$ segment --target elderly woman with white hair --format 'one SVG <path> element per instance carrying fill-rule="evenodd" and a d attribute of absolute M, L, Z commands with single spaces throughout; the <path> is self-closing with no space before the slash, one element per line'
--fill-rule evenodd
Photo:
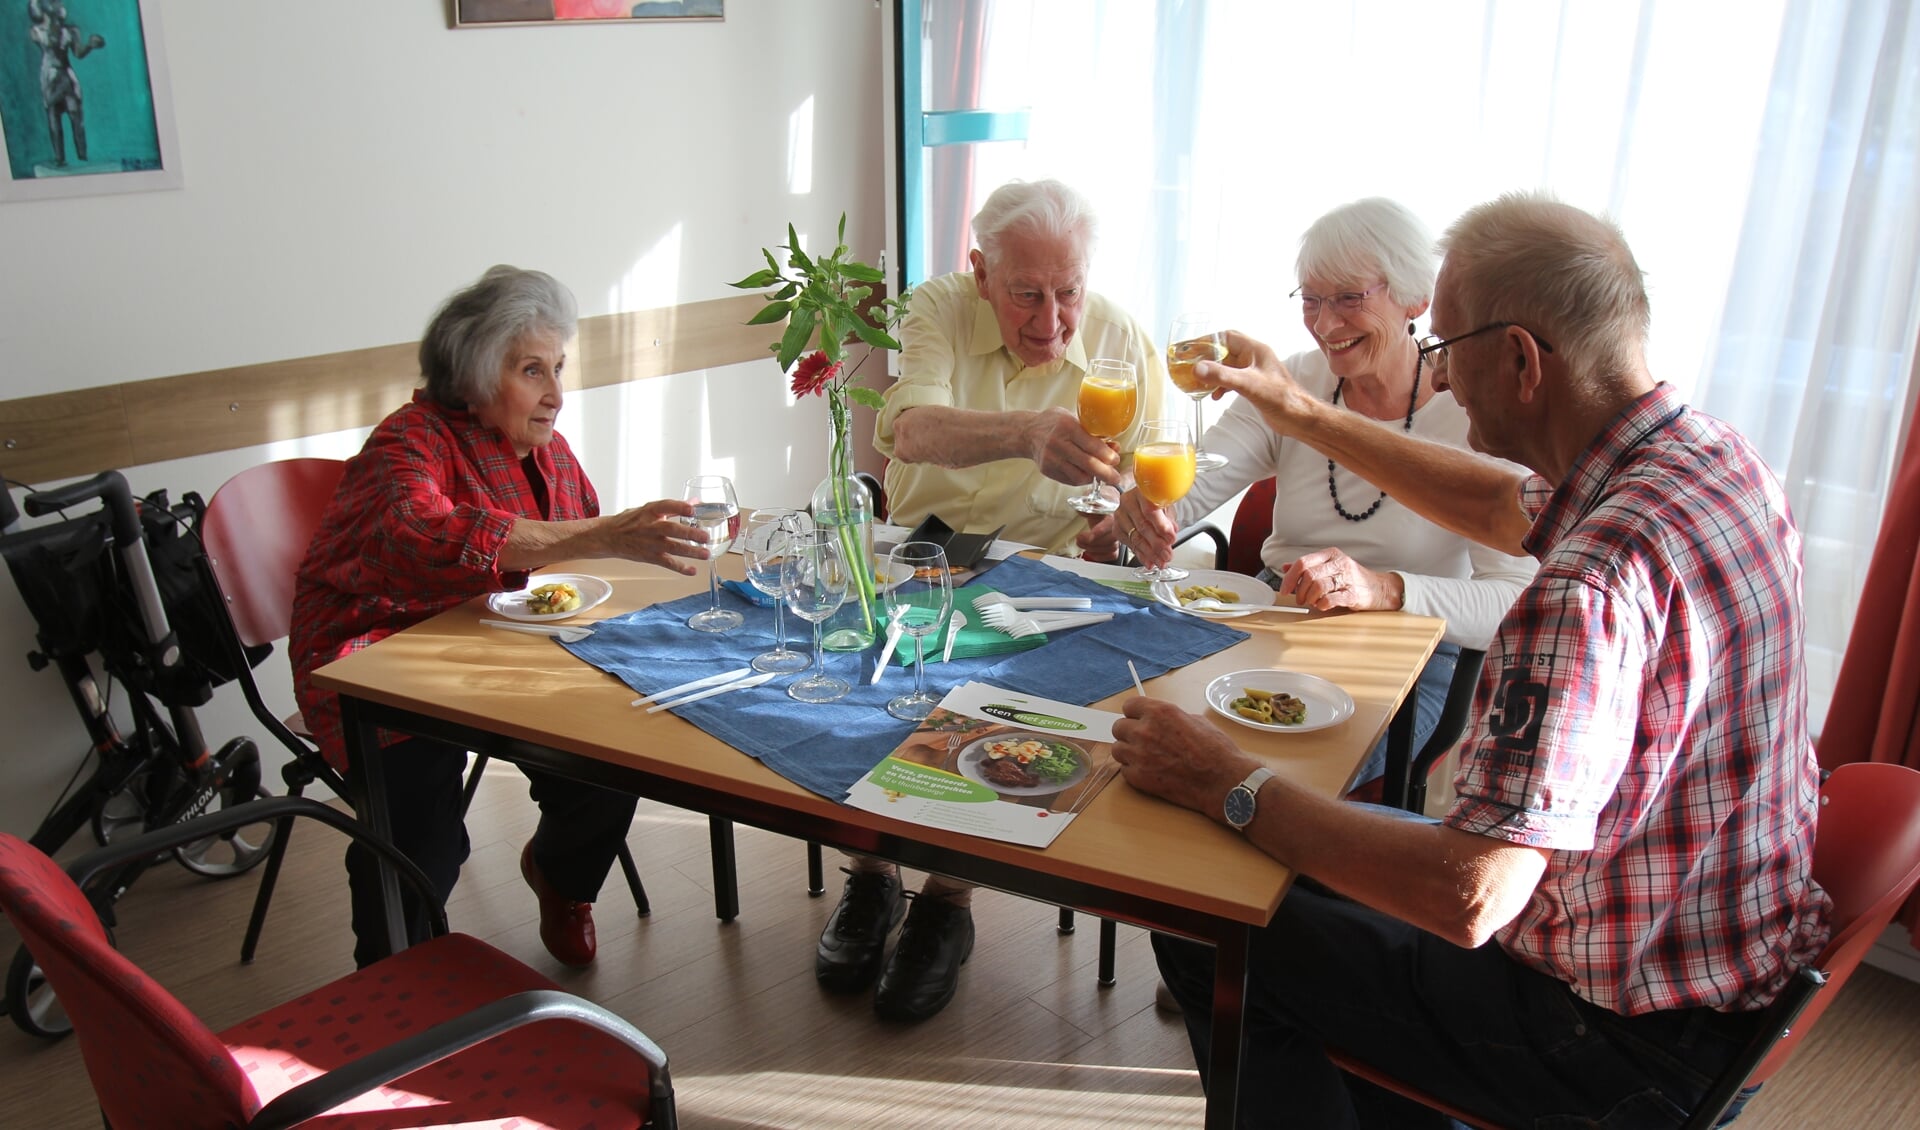
<path fill-rule="evenodd" d="M 1228 465 L 1198 477 L 1190 493 L 1168 514 L 1129 491 L 1117 515 L 1122 539 L 1149 565 L 1168 561 L 1177 528 L 1199 520 L 1260 478 L 1277 479 L 1271 532 L 1261 548 L 1262 581 L 1314 609 L 1397 609 L 1447 620 L 1446 635 L 1419 678 L 1413 748 L 1420 748 L 1435 727 L 1461 646 L 1484 649 L 1503 616 L 1536 569 L 1533 560 L 1503 555 L 1432 524 L 1304 443 L 1276 435 L 1251 402 L 1238 398 L 1204 437 L 1204 448 L 1229 456 Z M 1408 209 L 1386 198 L 1369 198 L 1339 206 L 1315 222 L 1302 237 L 1294 296 L 1318 348 L 1286 359 L 1285 368 L 1303 388 L 1381 425 L 1454 446 L 1468 447 L 1468 418 L 1449 392 L 1435 390 L 1414 337 L 1414 321 L 1429 308 L 1436 273 L 1433 235 Z M 1384 738 L 1364 762 L 1355 788 L 1375 782 L 1385 770 Z"/>
<path fill-rule="evenodd" d="M 666 499 L 604 517 L 588 477 L 555 426 L 564 399 L 562 376 L 578 318 L 572 293 L 545 273 L 498 265 L 440 307 L 419 347 L 424 388 L 374 428 L 360 453 L 350 459 L 298 573 L 289 652 L 299 704 L 323 755 L 352 781 L 357 769 L 346 756 L 336 695 L 314 687 L 314 670 L 476 596 L 523 587 L 530 571 L 548 562 L 581 557 L 618 557 L 660 565 L 688 576 L 709 552 L 685 502 Z M 597 948 L 590 908 L 632 821 L 635 797 L 527 770 L 542 817 L 520 860 L 523 875 L 539 899 L 542 941 L 553 956 L 570 967 L 590 964 Z M 388 739 L 383 758 L 393 839 L 430 877 L 442 899 L 451 892 L 469 848 L 461 809 L 465 750 L 425 738 Z M 356 964 L 377 961 L 388 949 L 375 859 L 363 849 L 347 849 Z M 408 931 L 416 941 L 426 935 L 425 911 L 408 899 Z"/>

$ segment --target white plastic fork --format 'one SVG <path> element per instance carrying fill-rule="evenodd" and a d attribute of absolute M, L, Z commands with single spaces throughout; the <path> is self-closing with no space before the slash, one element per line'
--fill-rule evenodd
<path fill-rule="evenodd" d="M 1075 610 L 1091 610 L 1092 604 L 1091 599 L 1086 597 L 1010 597 L 996 591 L 990 591 L 975 597 L 972 603 L 978 612 L 985 614 L 995 607 L 999 607 L 1025 611 L 1054 609 Z"/>
<path fill-rule="evenodd" d="M 1022 638 L 1051 631 L 1064 630 L 1104 622 L 1113 618 L 1113 613 L 1032 613 L 1024 614 L 1008 612 L 998 617 L 988 614 L 987 619 L 988 625 L 1014 638 Z"/>

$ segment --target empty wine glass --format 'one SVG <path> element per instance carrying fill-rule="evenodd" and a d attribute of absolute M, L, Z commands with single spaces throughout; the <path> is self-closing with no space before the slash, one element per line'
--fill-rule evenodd
<path fill-rule="evenodd" d="M 899 623 L 902 633 L 914 639 L 915 675 L 914 690 L 888 701 L 887 713 L 902 720 L 918 721 L 927 718 L 937 704 L 937 699 L 925 690 L 924 640 L 937 632 L 948 619 L 952 603 L 952 579 L 944 549 L 935 543 L 915 541 L 899 545 L 890 553 L 888 563 L 889 576 L 909 578 L 889 589 L 887 596 L 888 613 Z"/>
<path fill-rule="evenodd" d="M 744 554 L 748 581 L 759 591 L 773 598 L 776 624 L 776 648 L 753 658 L 751 665 L 757 671 L 777 673 L 797 673 L 813 662 L 807 654 L 786 647 L 784 632 L 784 595 L 781 579 L 781 565 L 790 549 L 794 537 L 811 529 L 811 521 L 804 512 L 785 508 L 763 508 L 754 511 L 747 520 Z"/>
<path fill-rule="evenodd" d="M 1167 349 L 1168 370 L 1172 382 L 1192 399 L 1194 408 L 1195 469 L 1202 473 L 1225 466 L 1229 461 L 1226 456 L 1205 451 L 1201 439 L 1204 431 L 1203 404 L 1213 391 L 1198 382 L 1193 371 L 1196 361 L 1223 361 L 1227 352 L 1224 329 L 1215 315 L 1203 312 L 1182 314 L 1174 319 Z"/>
<path fill-rule="evenodd" d="M 1138 371 L 1133 362 L 1097 357 L 1092 362 L 1080 385 L 1078 396 L 1078 416 L 1081 424 L 1092 436 L 1112 442 L 1131 426 L 1137 414 L 1140 397 Z M 1084 514 L 1105 514 L 1114 512 L 1118 506 L 1117 498 L 1109 496 L 1097 479 L 1089 484 L 1086 491 L 1069 499 L 1069 505 Z"/>
<path fill-rule="evenodd" d="M 803 702 L 828 702 L 846 695 L 851 688 L 847 682 L 826 676 L 820 624 L 844 603 L 852 577 L 834 531 L 815 530 L 795 535 L 781 567 L 783 597 L 789 609 L 813 625 L 814 671 L 788 686 L 788 696 Z"/>
<path fill-rule="evenodd" d="M 725 476 L 705 475 L 687 478 L 682 496 L 683 500 L 693 504 L 694 514 L 683 521 L 705 530 L 709 541 L 709 558 L 710 608 L 688 618 L 687 626 L 699 631 L 721 633 L 738 628 L 745 620 L 739 612 L 719 608 L 715 562 L 728 549 L 739 530 L 739 508 L 731 480 Z"/>
<path fill-rule="evenodd" d="M 1157 507 L 1169 507 L 1185 496 L 1191 488 L 1196 474 L 1196 452 L 1188 425 L 1181 421 L 1155 420 L 1143 425 L 1134 454 L 1134 473 L 1136 488 L 1143 499 Z M 1152 582 L 1181 580 L 1189 575 L 1187 569 L 1170 564 L 1157 567 L 1142 567 L 1135 572 L 1136 579 Z"/>

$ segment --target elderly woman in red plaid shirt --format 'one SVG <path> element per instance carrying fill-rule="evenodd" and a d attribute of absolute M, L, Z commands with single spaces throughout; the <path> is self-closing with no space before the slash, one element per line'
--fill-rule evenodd
<path fill-rule="evenodd" d="M 434 317 L 418 350 L 425 388 L 374 428 L 361 452 L 351 459 L 299 572 L 290 649 L 299 704 L 325 757 L 350 778 L 336 696 L 313 687 L 311 673 L 333 660 L 479 595 L 523 587 L 530 571 L 548 562 L 579 557 L 617 557 L 657 564 L 689 576 L 709 554 L 684 502 L 666 499 L 604 517 L 589 479 L 555 426 L 563 401 L 562 375 L 578 319 L 572 294 L 543 272 L 498 266 L 448 300 Z M 556 959 L 575 967 L 591 963 L 596 947 L 591 907 L 630 824 L 636 798 L 527 770 L 542 817 L 521 858 L 522 873 L 539 898 L 542 941 Z M 410 738 L 387 745 L 384 766 L 395 842 L 432 879 L 442 898 L 451 892 L 469 848 L 461 807 L 465 750 L 428 739 Z M 364 966 L 387 953 L 376 866 L 369 853 L 348 849 L 356 964 Z M 415 939 L 425 935 L 425 914 L 409 902 L 408 930 Z"/>

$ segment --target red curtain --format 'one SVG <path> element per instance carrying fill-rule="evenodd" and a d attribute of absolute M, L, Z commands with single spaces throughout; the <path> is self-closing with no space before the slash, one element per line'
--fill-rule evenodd
<path fill-rule="evenodd" d="M 1920 424 L 1915 421 L 1889 497 L 1818 748 L 1819 762 L 1826 768 L 1857 761 L 1892 762 L 1920 769 L 1920 735 L 1915 732 L 1920 716 L 1920 444 L 1912 439 Z M 1907 905 L 1900 920 L 1912 931 L 1915 945 L 1920 948 L 1920 897 Z"/>

